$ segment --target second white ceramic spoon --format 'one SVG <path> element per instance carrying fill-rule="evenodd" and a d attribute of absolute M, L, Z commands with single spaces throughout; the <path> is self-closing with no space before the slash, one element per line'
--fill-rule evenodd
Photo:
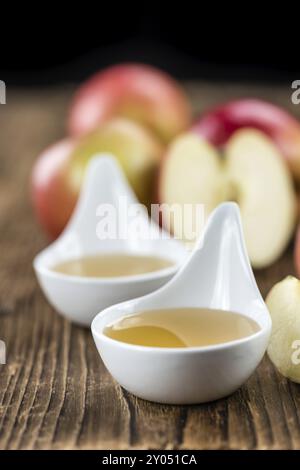
<path fill-rule="evenodd" d="M 223 203 L 211 214 L 202 238 L 186 263 L 172 280 L 157 291 L 146 296 L 110 307 L 97 315 L 92 324 L 92 333 L 99 352 L 106 366 L 115 379 L 127 390 L 140 397 L 153 401 L 172 404 L 186 404 L 206 402 L 223 397 L 233 392 L 243 384 L 261 361 L 267 346 L 271 329 L 271 320 L 267 309 L 256 284 L 245 247 L 238 206 L 234 203 Z M 102 334 L 105 327 L 123 316 L 150 310 L 179 307 L 205 307 L 226 310 L 243 314 L 255 320 L 260 328 L 259 332 L 243 339 L 205 347 L 176 348 L 145 347 L 119 342 Z"/>
<path fill-rule="evenodd" d="M 102 309 L 118 302 L 146 294 L 157 289 L 171 279 L 186 258 L 187 252 L 182 243 L 171 238 L 160 229 L 155 223 L 151 222 L 146 212 L 139 218 L 139 232 L 134 230 L 133 219 L 130 215 L 130 211 L 138 202 L 123 173 L 113 156 L 101 155 L 93 158 L 87 169 L 85 179 L 76 208 L 67 226 L 58 239 L 35 257 L 33 265 L 39 282 L 47 298 L 56 310 L 71 320 L 81 325 L 90 326 L 93 317 Z M 69 275 L 57 272 L 52 269 L 56 264 L 72 259 L 88 256 L 111 253 L 153 256 L 167 259 L 173 263 L 171 267 L 143 274 L 110 278 L 84 277 Z M 120 218 L 120 226 L 116 237 L 106 237 L 100 238 L 96 228 L 99 221 L 98 213 L 101 203 L 103 208 L 108 207 L 116 210 L 115 215 Z M 125 236 L 119 237 L 119 231 L 124 230 Z M 122 209 L 118 208 L 121 200 Z"/>

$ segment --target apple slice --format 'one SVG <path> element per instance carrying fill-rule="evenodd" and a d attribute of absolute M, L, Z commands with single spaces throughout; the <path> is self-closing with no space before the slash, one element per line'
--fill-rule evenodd
<path fill-rule="evenodd" d="M 294 191 L 289 172 L 277 149 L 270 139 L 261 132 L 253 129 L 242 129 L 233 134 L 226 147 L 226 157 L 227 172 L 235 190 L 235 198 L 238 202 L 240 207 L 247 248 L 253 266 L 259 268 L 270 264 L 282 254 L 290 238 L 294 228 L 296 212 L 296 205 Z"/>
<path fill-rule="evenodd" d="M 268 349 L 268 353 L 269 357 L 281 374 L 293 381 L 300 383 L 300 281 L 292 276 L 288 276 L 272 288 L 266 299 L 266 303 L 272 319 L 272 332 Z"/>
<path fill-rule="evenodd" d="M 193 225 L 192 221 L 181 216 L 180 210 L 184 204 L 194 204 L 201 203 L 204 207 L 205 217 L 224 199 L 223 192 L 224 172 L 217 152 L 212 145 L 197 135 L 192 133 L 186 133 L 176 139 L 170 146 L 163 162 L 160 177 L 160 201 L 166 204 L 162 206 L 163 222 L 164 226 L 173 233 L 175 237 L 182 238 L 184 242 L 190 241 Z M 169 211 L 168 206 L 172 206 Z"/>
<path fill-rule="evenodd" d="M 227 200 L 235 200 L 240 207 L 247 247 L 252 265 L 259 268 L 267 266 L 277 259 L 283 252 L 293 232 L 295 222 L 296 204 L 292 180 L 285 163 L 272 141 L 261 132 L 253 129 L 242 129 L 233 134 L 225 149 L 225 154 L 221 156 L 214 147 L 198 135 L 192 132 L 187 133 L 176 139 L 170 147 L 165 158 L 162 163 L 159 186 L 160 202 L 170 204 L 203 204 L 206 216 L 221 202 Z M 182 217 L 176 215 L 173 221 L 166 226 L 178 237 L 187 230 L 183 227 Z M 185 219 L 185 224 L 191 227 L 192 222 Z"/>

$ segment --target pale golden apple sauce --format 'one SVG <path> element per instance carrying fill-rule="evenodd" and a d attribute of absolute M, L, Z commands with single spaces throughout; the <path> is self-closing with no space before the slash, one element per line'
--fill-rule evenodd
<path fill-rule="evenodd" d="M 68 260 L 60 263 L 51 268 L 56 272 L 74 276 L 89 277 L 96 277 L 107 278 L 137 275 L 156 271 L 170 267 L 174 265 L 171 261 L 160 257 L 125 254 L 105 254 L 101 255 L 89 256 Z"/>
<path fill-rule="evenodd" d="M 255 321 L 250 318 L 240 314 L 228 311 L 205 308 L 178 308 L 174 309 L 166 309 L 146 311 L 123 317 L 105 328 L 103 332 L 106 336 L 118 341 L 135 345 L 152 347 L 173 348 L 184 348 L 206 346 L 229 342 L 250 336 L 260 330 L 259 326 Z"/>

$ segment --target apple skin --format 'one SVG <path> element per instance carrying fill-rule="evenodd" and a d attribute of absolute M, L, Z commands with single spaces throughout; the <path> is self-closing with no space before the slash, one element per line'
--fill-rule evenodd
<path fill-rule="evenodd" d="M 51 239 L 55 239 L 60 234 L 67 222 L 75 206 L 78 195 L 78 191 L 73 187 L 68 177 L 71 156 L 77 142 L 73 139 L 65 139 L 58 142 L 47 149 L 39 156 L 33 168 L 31 176 L 31 193 L 34 210 L 37 218 L 39 222 Z"/>
<path fill-rule="evenodd" d="M 263 132 L 271 138 L 282 154 L 286 161 L 296 181 L 300 183 L 300 124 L 296 119 L 283 109 L 268 102 L 261 100 L 249 98 L 228 102 L 208 112 L 193 124 L 193 130 L 214 145 L 218 147 L 224 146 L 232 134 L 237 130 L 241 128 L 248 127 L 255 128 Z"/>
<path fill-rule="evenodd" d="M 68 129 L 71 136 L 76 136 L 84 134 L 98 127 L 104 122 L 115 116 L 121 116 L 129 118 L 141 123 L 152 130 L 164 143 L 168 142 L 176 135 L 190 126 L 191 122 L 191 109 L 188 99 L 179 84 L 164 72 L 144 64 L 124 64 L 111 67 L 94 75 L 83 84 L 77 92 L 71 105 L 68 123 Z"/>
<path fill-rule="evenodd" d="M 76 204 L 87 164 L 94 155 L 101 152 L 113 154 L 119 162 L 132 187 L 140 201 L 148 206 L 151 201 L 154 181 L 160 161 L 163 148 L 158 140 L 144 128 L 136 123 L 119 118 L 107 122 L 100 129 L 80 138 L 70 138 L 60 141 L 44 151 L 38 158 L 32 170 L 31 186 L 33 205 L 38 220 L 51 239 L 55 239 L 62 231 L 66 225 Z"/>

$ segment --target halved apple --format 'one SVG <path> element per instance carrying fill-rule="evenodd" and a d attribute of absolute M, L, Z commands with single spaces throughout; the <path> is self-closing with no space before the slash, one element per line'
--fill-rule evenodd
<path fill-rule="evenodd" d="M 253 266 L 258 268 L 267 266 L 280 256 L 287 244 L 293 232 L 295 223 L 296 204 L 292 180 L 286 165 L 272 141 L 259 131 L 252 129 L 242 129 L 233 134 L 227 143 L 223 156 L 216 151 L 214 147 L 194 132 L 190 132 L 177 138 L 169 148 L 166 156 L 162 164 L 159 187 L 160 202 L 170 204 L 203 203 L 206 216 L 221 202 L 225 200 L 235 200 L 240 207 L 245 237 L 250 259 Z M 177 220 L 169 228 L 177 237 L 186 232 Z"/>
<path fill-rule="evenodd" d="M 260 131 L 270 138 L 277 147 L 285 160 L 295 179 L 299 184 L 300 180 L 300 124 L 298 120 L 286 110 L 263 100 L 251 98 L 245 98 L 224 103 L 207 112 L 194 123 L 193 130 L 214 145 L 218 147 L 223 147 L 227 142 L 231 135 L 239 129 L 251 127 Z"/>

